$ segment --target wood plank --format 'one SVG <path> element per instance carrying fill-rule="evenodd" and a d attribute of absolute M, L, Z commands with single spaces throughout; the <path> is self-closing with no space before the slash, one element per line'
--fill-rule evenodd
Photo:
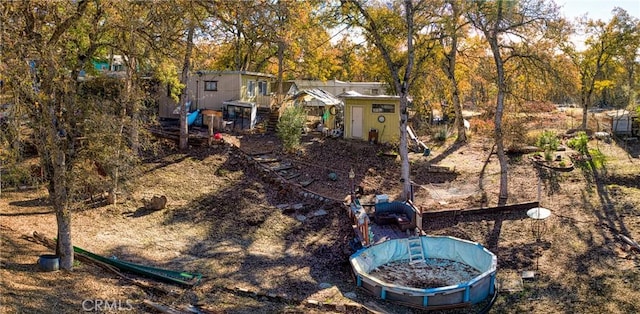
<path fill-rule="evenodd" d="M 274 152 L 272 151 L 268 151 L 266 152 L 258 152 L 248 153 L 248 155 L 252 156 L 256 156 L 272 154 Z"/>
<path fill-rule="evenodd" d="M 539 207 L 539 202 L 535 201 L 533 202 L 521 203 L 503 206 L 482 208 L 460 209 L 453 209 L 430 211 L 423 211 L 422 215 L 427 218 L 438 217 L 453 215 L 468 214 L 492 214 L 504 212 L 515 211 L 524 211 L 528 210 L 532 208 Z"/>
<path fill-rule="evenodd" d="M 260 163 L 273 163 L 281 161 L 279 160 L 281 159 L 275 158 L 268 158 L 258 157 L 254 157 L 254 160 Z"/>
<path fill-rule="evenodd" d="M 276 172 L 277 172 L 285 170 L 288 170 L 293 168 L 293 166 L 289 164 L 290 165 L 282 165 L 275 167 L 269 169 Z"/>
<path fill-rule="evenodd" d="M 453 168 L 448 166 L 430 165 L 427 170 L 428 172 L 435 173 L 455 173 L 455 168 Z"/>
<path fill-rule="evenodd" d="M 290 180 L 295 178 L 301 175 L 301 173 L 296 173 L 291 175 L 290 175 L 284 178 L 287 180 Z"/>
<path fill-rule="evenodd" d="M 315 180 L 316 179 L 310 179 L 308 180 L 299 182 L 302 187 L 306 187 L 312 184 Z"/>

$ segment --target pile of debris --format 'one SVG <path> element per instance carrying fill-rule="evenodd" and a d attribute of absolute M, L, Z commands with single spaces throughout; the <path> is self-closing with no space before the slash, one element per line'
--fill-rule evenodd
<path fill-rule="evenodd" d="M 446 259 L 432 258 L 428 258 L 423 262 L 410 264 L 407 260 L 395 261 L 381 266 L 372 272 L 371 274 L 379 279 L 399 286 L 403 286 L 421 289 L 427 289 L 455 285 L 469 281 L 481 273 L 469 265 L 459 262 Z"/>

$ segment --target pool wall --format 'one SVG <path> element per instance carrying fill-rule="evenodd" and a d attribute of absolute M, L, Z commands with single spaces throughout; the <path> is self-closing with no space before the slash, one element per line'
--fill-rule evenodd
<path fill-rule="evenodd" d="M 408 239 L 393 239 L 361 250 L 350 256 L 350 262 L 355 273 L 358 286 L 382 299 L 420 308 L 438 308 L 461 307 L 481 302 L 494 293 L 497 264 L 496 256 L 478 243 L 447 236 L 421 236 L 420 239 L 425 258 L 437 258 L 446 259 L 466 264 L 478 270 L 481 274 L 468 281 L 451 286 L 422 289 L 395 285 L 381 280 L 370 274 L 373 270 L 387 263 L 403 260 L 409 260 L 409 246 Z"/>

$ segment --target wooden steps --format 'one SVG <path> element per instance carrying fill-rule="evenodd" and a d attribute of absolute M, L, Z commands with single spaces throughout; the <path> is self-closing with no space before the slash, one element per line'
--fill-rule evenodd
<path fill-rule="evenodd" d="M 252 153 L 248 154 L 254 161 L 260 164 L 263 168 L 272 172 L 291 183 L 299 185 L 304 188 L 305 188 L 315 182 L 315 178 L 308 177 L 307 174 L 303 176 L 304 172 L 298 167 L 294 166 L 291 162 L 283 161 L 280 158 L 273 156 L 272 152 L 266 152 L 262 153 Z"/>
<path fill-rule="evenodd" d="M 279 108 L 275 107 L 270 111 L 266 128 L 267 132 L 276 132 L 277 126 L 277 124 L 279 120 Z"/>

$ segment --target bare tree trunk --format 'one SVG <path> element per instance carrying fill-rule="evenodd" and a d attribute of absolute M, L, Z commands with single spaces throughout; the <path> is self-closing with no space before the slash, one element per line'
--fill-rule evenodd
<path fill-rule="evenodd" d="M 629 72 L 628 76 L 629 96 L 627 108 L 628 110 L 632 111 L 634 107 L 636 104 L 637 94 L 637 90 L 634 78 L 635 76 L 634 71 L 635 73 L 635 64 L 631 62 L 628 66 L 628 70 Z"/>
<path fill-rule="evenodd" d="M 447 62 L 444 65 L 445 71 L 449 80 L 451 91 L 452 89 L 452 99 L 454 111 L 456 116 L 455 123 L 455 127 L 457 130 L 458 135 L 455 143 L 463 143 L 467 141 L 466 132 L 464 125 L 464 119 L 462 115 L 462 106 L 459 95 L 459 88 L 456 76 L 455 75 L 458 39 L 457 28 L 458 27 L 457 22 L 461 14 L 458 4 L 454 1 L 448 1 L 452 9 L 453 26 L 450 35 L 451 43 L 451 47 L 449 51 L 446 55 Z"/>
<path fill-rule="evenodd" d="M 375 20 L 367 11 L 361 2 L 353 0 L 343 2 L 348 2 L 354 6 L 366 21 L 365 25 L 361 24 L 371 36 L 375 44 L 378 48 L 391 74 L 394 88 L 400 99 L 400 143 L 399 152 L 401 159 L 401 181 L 403 190 L 401 198 L 406 198 L 410 197 L 411 186 L 410 173 L 410 164 L 408 156 L 409 150 L 407 136 L 408 114 L 407 108 L 408 102 L 408 92 L 410 88 L 411 76 L 412 69 L 414 65 L 415 54 L 414 43 L 414 20 L 415 14 L 412 0 L 404 0 L 405 14 L 405 19 L 407 30 L 407 62 L 402 78 L 400 75 L 401 66 L 394 62 L 391 57 L 391 49 L 396 49 L 386 45 L 382 38 L 382 34 Z"/>
<path fill-rule="evenodd" d="M 505 81 L 504 64 L 499 47 L 497 29 L 499 23 L 496 23 L 493 30 L 486 30 L 484 33 L 490 45 L 496 66 L 498 91 L 495 117 L 494 121 L 495 125 L 495 131 L 494 135 L 499 163 L 500 165 L 500 174 L 499 205 L 505 205 L 508 198 L 508 165 L 504 148 L 502 121 L 504 109 L 504 101 L 507 87 Z M 497 20 L 500 21 L 502 13 L 502 1 L 498 1 L 498 16 Z"/>
<path fill-rule="evenodd" d="M 462 105 L 460 101 L 458 92 L 457 82 L 452 82 L 453 85 L 455 85 L 453 92 L 453 105 L 456 117 L 455 122 L 455 126 L 457 130 L 458 135 L 456 139 L 456 143 L 463 143 L 467 142 L 466 129 L 464 123 L 464 118 L 462 112 Z"/>
<path fill-rule="evenodd" d="M 193 48 L 193 37 L 195 28 L 191 22 L 187 35 L 187 44 L 186 48 L 184 61 L 181 78 L 181 83 L 185 85 L 180 96 L 180 130 L 179 149 L 186 150 L 188 146 L 188 133 L 187 114 L 187 110 L 186 106 L 188 97 L 188 85 L 190 66 L 190 60 Z"/>
<path fill-rule="evenodd" d="M 495 126 L 496 126 L 495 131 L 496 152 L 498 157 L 500 168 L 500 181 L 499 200 L 498 205 L 500 206 L 505 205 L 508 198 L 508 164 L 506 159 L 506 155 L 504 145 L 502 123 L 503 110 L 504 94 L 499 92 L 498 100 L 498 104 L 496 109 Z"/>
<path fill-rule="evenodd" d="M 126 91 L 129 105 L 129 109 L 131 116 L 131 126 L 129 132 L 129 137 L 131 144 L 132 155 L 133 154 L 137 156 L 139 151 L 139 132 L 138 128 L 139 118 L 139 111 L 138 98 L 134 92 L 134 72 L 137 65 L 135 57 L 128 57 L 132 59 L 128 62 L 127 76 L 127 80 Z"/>
<path fill-rule="evenodd" d="M 281 39 L 278 43 L 278 64 L 277 83 L 278 95 L 281 96 L 284 94 L 283 87 L 283 66 L 284 56 L 285 44 Z"/>
<path fill-rule="evenodd" d="M 581 129 L 585 130 L 587 129 L 588 115 L 588 109 L 590 106 L 590 96 L 587 96 L 586 98 L 583 106 L 582 117 Z"/>
<path fill-rule="evenodd" d="M 403 191 L 402 199 L 409 199 L 410 195 L 409 194 L 411 190 L 410 169 L 410 165 L 408 156 L 409 148 L 408 149 L 407 130 L 408 119 L 407 110 L 407 104 L 408 102 L 406 93 L 402 93 L 400 99 L 400 143 L 399 152 L 401 159 L 401 179 Z"/>
<path fill-rule="evenodd" d="M 587 129 L 588 115 L 588 108 L 590 108 L 591 104 L 591 99 L 592 89 L 583 92 L 582 99 L 582 120 L 581 127 L 582 131 Z"/>
<path fill-rule="evenodd" d="M 452 46 L 451 51 L 447 55 L 448 63 L 445 67 L 446 72 L 449 80 L 450 87 L 452 91 L 452 98 L 453 106 L 456 118 L 455 119 L 455 127 L 457 131 L 458 135 L 456 142 L 459 143 L 463 143 L 467 141 L 466 132 L 464 125 L 464 119 L 462 113 L 462 106 L 459 95 L 459 89 L 457 79 L 455 75 L 457 42 L 457 36 L 452 37 Z"/>
<path fill-rule="evenodd" d="M 464 124 L 464 118 L 462 112 L 462 106 L 459 95 L 459 89 L 457 79 L 455 76 L 455 50 L 456 44 L 454 44 L 452 49 L 451 56 L 449 60 L 449 75 L 450 86 L 452 90 L 452 98 L 453 106 L 456 118 L 455 121 L 455 126 L 458 135 L 456 139 L 456 143 L 465 143 L 467 140 L 466 134 L 466 130 Z M 454 42 L 458 40 L 455 38 Z"/>
<path fill-rule="evenodd" d="M 73 268 L 74 258 L 71 231 L 71 214 L 69 209 L 66 205 L 59 206 L 54 204 L 54 209 L 56 213 L 57 225 L 58 230 L 57 233 L 57 250 L 56 254 L 60 260 L 60 268 L 66 270 L 70 270 Z"/>
<path fill-rule="evenodd" d="M 139 122 L 140 116 L 140 110 L 138 104 L 134 104 L 132 109 L 131 122 L 131 128 L 130 133 L 131 145 L 132 155 L 139 156 L 140 144 L 139 134 L 140 120 Z"/>
<path fill-rule="evenodd" d="M 414 40 L 414 20 L 413 22 L 414 15 L 413 4 L 411 0 L 405 0 L 405 17 L 407 25 L 407 44 L 408 58 L 403 80 L 398 82 L 400 86 L 400 128 L 400 146 L 399 151 L 401 158 L 401 178 L 403 189 L 403 198 L 410 199 L 411 188 L 410 171 L 410 166 L 408 154 L 409 150 L 407 136 L 408 114 L 408 96 L 409 84 L 411 77 L 411 73 L 414 63 L 415 52 L 413 44 Z M 395 76 L 399 78 L 398 74 Z"/>
<path fill-rule="evenodd" d="M 52 196 L 51 199 L 56 215 L 57 227 L 57 244 L 56 253 L 60 259 L 60 268 L 67 270 L 72 270 L 74 258 L 73 252 L 73 248 L 71 236 L 71 214 L 67 202 L 68 197 L 67 184 L 67 167 L 64 149 L 64 145 L 60 145 L 63 147 L 57 147 L 53 148 L 53 161 L 52 165 L 53 175 L 49 193 Z M 52 129 L 54 138 L 58 130 Z"/>

